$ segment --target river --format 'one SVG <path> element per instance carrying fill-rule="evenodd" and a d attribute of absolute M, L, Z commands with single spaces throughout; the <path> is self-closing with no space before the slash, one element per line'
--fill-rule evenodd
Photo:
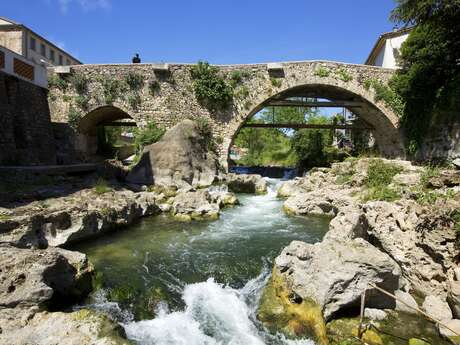
<path fill-rule="evenodd" d="M 269 334 L 256 319 L 258 300 L 270 273 L 273 258 L 292 240 L 300 240 L 313 243 L 321 240 L 328 228 L 329 219 L 320 217 L 288 217 L 281 209 L 282 201 L 276 197 L 276 188 L 281 180 L 269 179 L 269 192 L 264 195 L 238 195 L 241 205 L 223 210 L 219 221 L 183 223 L 163 215 L 145 219 L 135 226 L 78 246 L 73 249 L 87 253 L 98 272 L 102 273 L 100 289 L 94 293 L 89 303 L 90 307 L 108 312 L 123 325 L 129 338 L 143 345 L 199 345 L 314 344 L 309 339 L 287 340 L 280 334 Z"/>

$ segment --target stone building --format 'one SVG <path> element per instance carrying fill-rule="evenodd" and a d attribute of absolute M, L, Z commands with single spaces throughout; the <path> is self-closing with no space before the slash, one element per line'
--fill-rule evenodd
<path fill-rule="evenodd" d="M 374 46 L 367 59 L 365 63 L 367 65 L 377 66 L 381 67 L 394 69 L 398 68 L 397 63 L 397 57 L 399 53 L 401 46 L 408 37 L 412 28 L 405 28 L 403 29 L 385 33 L 380 36 Z"/>
<path fill-rule="evenodd" d="M 54 44 L 24 25 L 3 17 L 0 17 L 0 46 L 3 46 L 33 62 L 39 64 L 43 63 L 55 66 L 70 65 L 74 65 L 81 64 L 81 62 L 70 54 Z"/>

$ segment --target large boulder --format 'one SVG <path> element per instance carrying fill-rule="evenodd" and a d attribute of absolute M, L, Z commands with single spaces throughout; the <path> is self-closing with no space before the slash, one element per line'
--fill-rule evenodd
<path fill-rule="evenodd" d="M 207 143 L 209 139 L 204 136 L 197 123 L 191 120 L 184 120 L 167 131 L 164 135 L 158 142 L 146 147 L 139 162 L 131 171 L 126 178 L 128 182 L 137 184 L 186 187 L 186 186 L 203 187 L 211 185 L 216 178 L 218 171 L 218 166 L 216 156 L 208 150 Z"/>
<path fill-rule="evenodd" d="M 55 312 L 51 313 L 43 312 L 32 314 L 14 309 L 0 309 L 0 344 L 17 345 L 53 345 L 57 344 L 62 345 L 127 345 L 132 344 L 125 337 L 123 328 L 103 314 L 85 309 L 71 313 Z"/>
<path fill-rule="evenodd" d="M 91 290 L 92 268 L 87 260 L 86 255 L 58 248 L 50 248 L 45 250 L 20 249 L 9 245 L 0 245 L 0 308 L 19 308 L 44 307 L 54 303 L 59 305 L 72 303 L 86 296 Z"/>
<path fill-rule="evenodd" d="M 275 269 L 286 283 L 287 287 L 299 298 L 311 300 L 318 304 L 321 309 L 326 320 L 330 319 L 335 315 L 345 310 L 359 309 L 361 294 L 367 289 L 366 306 L 372 308 L 395 308 L 395 301 L 369 286 L 372 283 L 392 293 L 398 289 L 400 273 L 399 267 L 387 254 L 383 253 L 362 239 L 358 238 L 353 240 L 331 240 L 313 245 L 298 241 L 294 241 L 287 247 L 282 252 L 275 260 Z"/>
<path fill-rule="evenodd" d="M 174 199 L 171 210 L 173 215 L 180 220 L 191 220 L 214 219 L 218 218 L 220 206 L 219 205 L 218 200 L 212 198 L 212 197 L 208 190 L 200 189 L 201 190 L 194 191 L 180 192 Z"/>
<path fill-rule="evenodd" d="M 250 193 L 263 194 L 267 192 L 267 182 L 261 175 L 253 174 L 240 174 L 230 173 L 225 176 L 224 180 L 227 184 L 230 191 L 237 193 Z"/>
<path fill-rule="evenodd" d="M 455 318 L 460 319 L 460 281 L 451 281 L 449 285 L 449 288 L 447 297 L 447 301 L 450 307 Z"/>
<path fill-rule="evenodd" d="M 449 320 L 453 318 L 453 316 L 448 304 L 448 303 L 442 300 L 438 296 L 430 295 L 425 298 L 422 307 L 426 313 L 437 320 Z"/>

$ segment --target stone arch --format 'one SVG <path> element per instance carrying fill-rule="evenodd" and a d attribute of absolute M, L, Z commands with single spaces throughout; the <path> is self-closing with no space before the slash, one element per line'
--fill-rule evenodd
<path fill-rule="evenodd" d="M 129 119 L 136 122 L 134 118 L 126 111 L 117 106 L 111 105 L 106 105 L 104 106 L 100 106 L 93 109 L 84 115 L 80 120 L 77 127 L 76 142 L 75 146 L 77 152 L 83 159 L 87 160 L 96 155 L 98 148 L 98 126 L 108 123 L 125 119 Z"/>
<path fill-rule="evenodd" d="M 399 158 L 404 157 L 404 149 L 401 132 L 399 126 L 399 118 L 393 111 L 380 102 L 376 102 L 372 90 L 368 90 L 363 87 L 357 82 L 344 84 L 335 80 L 331 82 L 324 80 L 319 81 L 317 77 L 315 80 L 309 83 L 302 83 L 284 88 L 275 94 L 269 96 L 259 95 L 255 101 L 251 102 L 253 106 L 251 110 L 236 117 L 233 120 L 228 126 L 227 139 L 223 144 L 223 152 L 225 156 L 221 161 L 224 165 L 227 165 L 230 149 L 236 136 L 246 121 L 269 104 L 271 100 L 300 96 L 333 100 L 355 101 L 361 103 L 360 107 L 349 109 L 362 120 L 373 128 L 372 133 L 375 138 L 378 147 L 382 155 L 393 158 Z"/>

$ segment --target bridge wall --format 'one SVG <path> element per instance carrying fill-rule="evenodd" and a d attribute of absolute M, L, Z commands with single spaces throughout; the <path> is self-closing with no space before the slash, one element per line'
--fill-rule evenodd
<path fill-rule="evenodd" d="M 68 83 L 65 88 L 51 85 L 50 104 L 52 120 L 56 122 L 69 122 L 69 109 L 74 119 L 76 113 L 82 118 L 102 107 L 110 105 L 129 115 L 140 127 L 152 120 L 168 128 L 186 118 L 205 118 L 209 120 L 218 143 L 222 162 L 226 162 L 229 148 L 234 137 L 245 121 L 263 107 L 263 103 L 269 99 L 294 88 L 303 87 L 323 92 L 326 99 L 329 93 L 355 97 L 365 105 L 357 112 L 360 117 L 376 129 L 374 134 L 383 153 L 393 157 L 402 157 L 404 153 L 399 127 L 399 119 L 391 109 L 382 101 L 375 101 L 375 94 L 373 88 L 365 87 L 369 80 L 376 79 L 385 84 L 389 79 L 393 71 L 376 67 L 320 61 L 282 63 L 282 71 L 273 72 L 268 64 L 238 65 L 218 66 L 222 75 L 230 80 L 232 71 L 240 71 L 243 79 L 236 85 L 233 104 L 226 110 L 213 112 L 200 105 L 195 98 L 191 73 L 192 64 L 169 64 L 167 72 L 152 64 L 103 65 L 86 65 L 72 66 L 68 74 L 59 75 Z M 110 102 L 107 101 L 107 85 L 114 80 L 122 81 L 130 72 L 144 76 L 144 86 L 137 92 L 127 90 Z M 79 95 L 70 81 L 73 75 L 81 75 L 90 81 L 84 95 Z M 134 94 L 138 94 L 140 101 L 137 105 L 133 103 Z M 82 97 L 87 104 L 81 105 Z M 327 75 L 319 71 L 328 71 Z M 148 86 L 155 85 L 154 89 Z"/>

